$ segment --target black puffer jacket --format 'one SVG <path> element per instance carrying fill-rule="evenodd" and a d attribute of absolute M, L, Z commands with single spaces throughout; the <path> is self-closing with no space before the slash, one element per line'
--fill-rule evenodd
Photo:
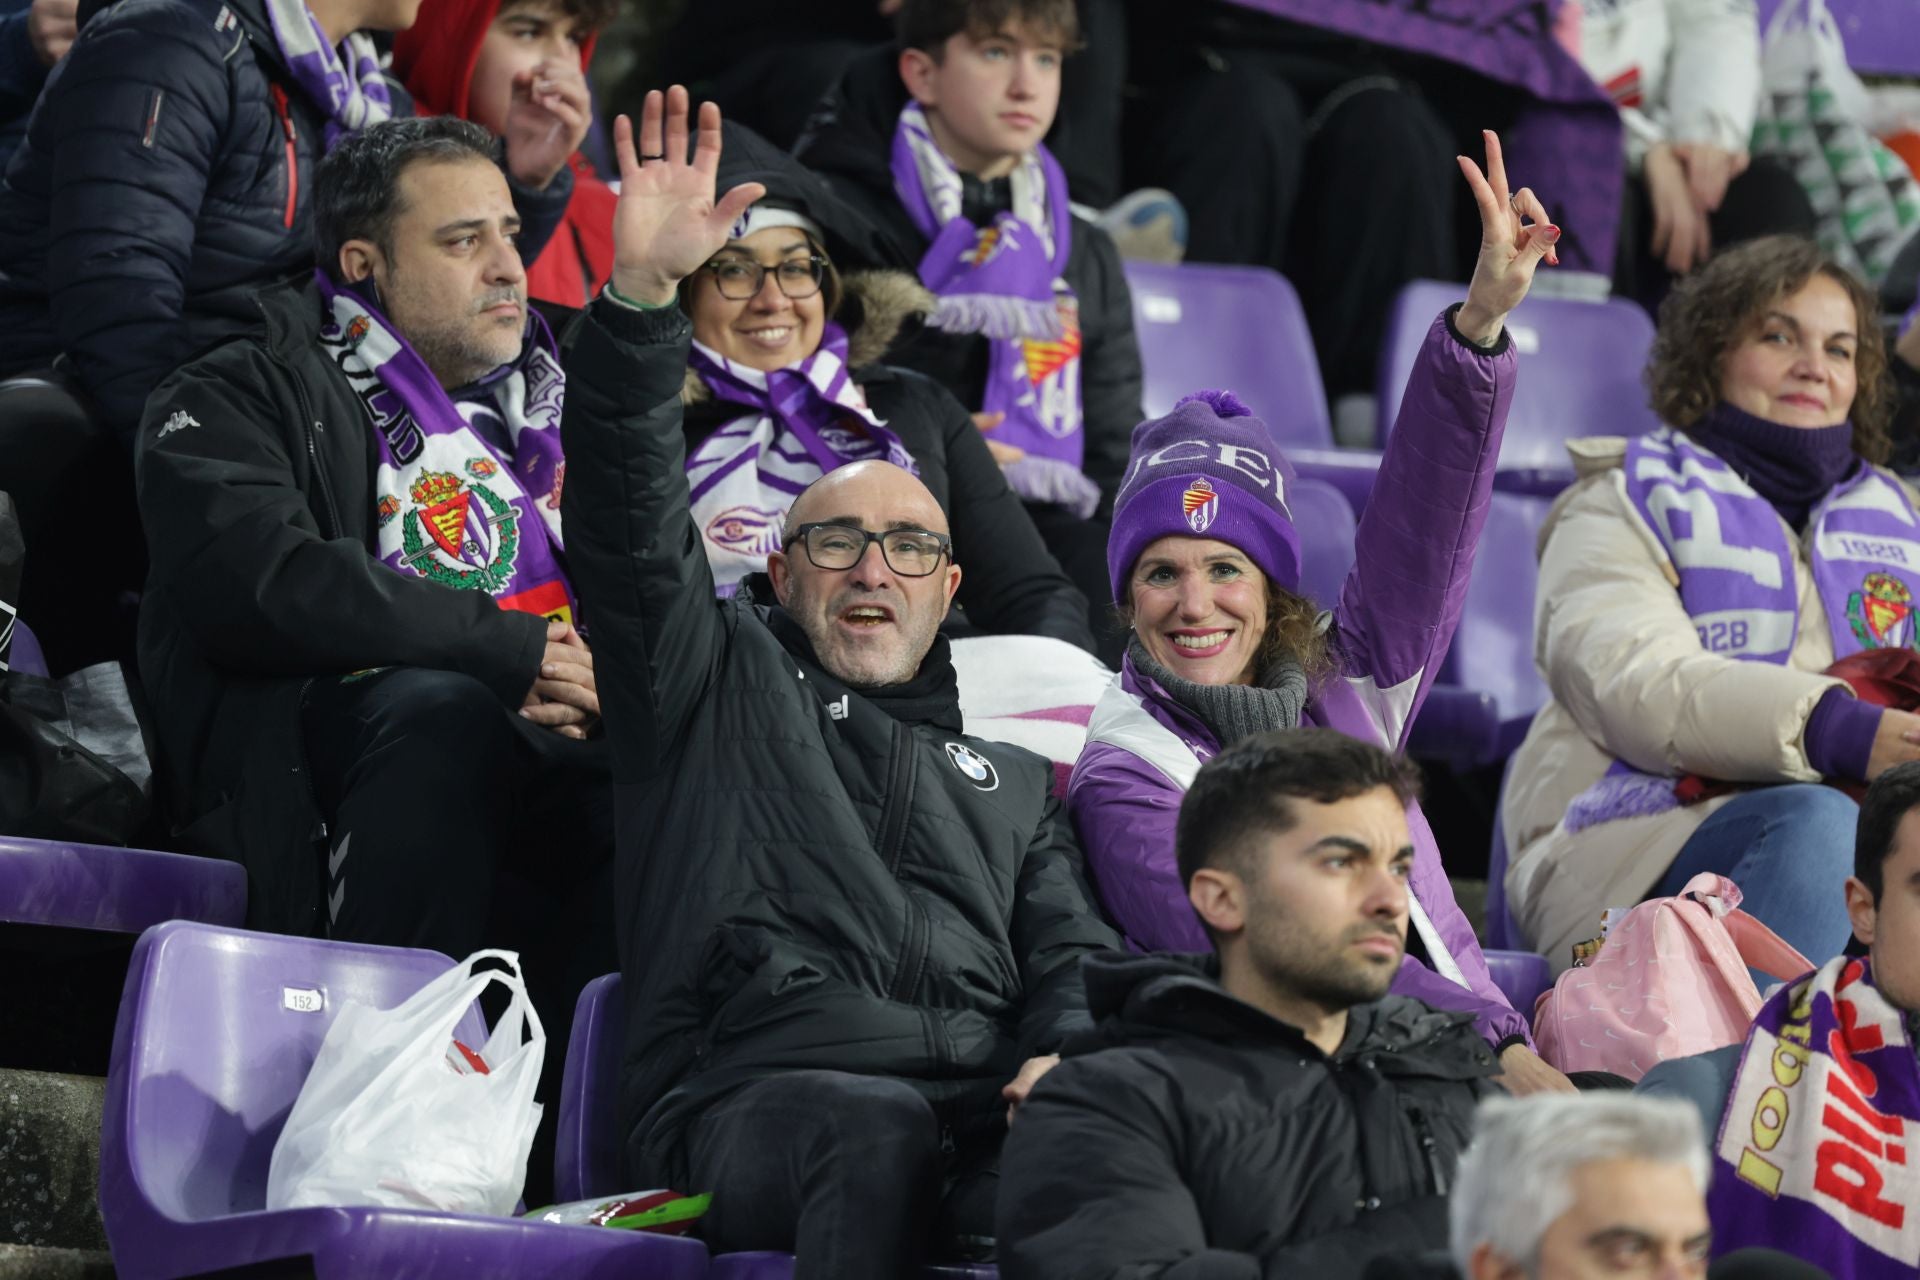
<path fill-rule="evenodd" d="M 858 58 L 816 112 L 795 148 L 801 161 L 827 178 L 837 194 L 878 228 L 886 265 L 915 273 L 928 246 L 895 194 L 890 162 L 892 134 L 909 97 L 897 71 L 898 52 L 889 46 Z M 1083 340 L 1081 390 L 1085 427 L 1084 473 L 1101 487 L 1105 504 L 1110 505 L 1127 465 L 1132 430 L 1142 419 L 1142 368 L 1132 320 L 1131 297 L 1117 249 L 1104 230 L 1077 216 L 1064 277 L 1077 296 Z M 924 373 L 952 391 L 972 412 L 981 409 L 990 355 L 986 339 L 924 328 L 906 334 L 887 360 Z M 981 183 L 964 179 L 970 195 L 983 190 Z"/>
<path fill-rule="evenodd" d="M 1077 964 L 1087 952 L 1119 944 L 1097 913 L 1070 826 L 1050 792 L 1049 764 L 1025 750 L 964 736 L 946 643 L 937 638 L 915 681 L 862 695 L 820 667 L 797 624 L 743 596 L 717 602 L 700 537 L 689 516 L 680 392 L 690 335 L 678 309 L 634 313 L 596 303 L 572 346 L 563 434 L 570 469 L 562 504 L 573 580 L 593 621 L 600 697 L 612 744 L 617 807 L 616 912 L 629 1015 L 623 1097 L 633 1175 L 650 1185 L 685 1185 L 681 1134 L 690 1115 L 738 1084 L 783 1070 L 826 1068 L 905 1079 L 922 1091 L 957 1138 L 991 1133 L 1004 1122 L 998 1092 L 1027 1056 L 1050 1051 L 1087 1022 Z"/>
<path fill-rule="evenodd" d="M 260 296 L 255 314 L 263 338 L 231 343 L 182 369 L 155 392 L 138 436 L 135 473 L 152 562 L 140 613 L 139 666 L 152 702 L 172 809 L 185 823 L 182 848 L 241 861 L 249 871 L 249 924 L 277 932 L 312 933 L 320 922 L 319 814 L 306 776 L 297 714 L 307 678 L 386 665 L 407 665 L 464 673 L 484 683 L 508 709 L 518 708 L 535 678 L 546 638 L 543 618 L 501 608 L 482 590 L 455 590 L 393 571 L 377 560 L 375 437 L 360 399 L 317 342 L 323 307 L 314 286 L 274 288 Z"/>
<path fill-rule="evenodd" d="M 259 289 L 312 271 L 311 190 L 323 146 L 324 118 L 293 85 L 276 44 L 263 0 L 122 0 L 92 18 L 48 82 L 23 144 L 0 183 L 0 376 L 46 367 L 62 351 L 105 420 L 124 436 L 134 429 L 148 393 L 187 360 L 230 338 L 257 332 Z M 563 216 L 573 182 L 566 169 L 544 192 L 513 188 L 522 221 L 521 254 L 531 262 Z M 405 90 L 390 83 L 397 115 L 413 111 Z"/>
<path fill-rule="evenodd" d="M 849 329 L 848 363 L 871 408 L 915 458 L 921 478 L 950 519 L 955 561 L 964 569 L 952 631 L 969 624 L 985 632 L 1050 636 L 1093 651 L 1086 600 L 1063 572 L 1018 497 L 1013 493 L 967 412 L 946 389 L 922 375 L 874 363 L 907 319 L 931 307 L 931 296 L 904 272 L 855 273 L 845 279 L 846 299 L 837 318 Z M 689 367 L 686 384 L 686 432 L 689 450 L 744 412 L 740 405 L 715 399 L 698 373 Z"/>
<path fill-rule="evenodd" d="M 1356 1278 L 1373 1256 L 1444 1248 L 1447 1236 L 1445 1197 L 1486 1079 L 1499 1068 L 1467 1015 L 1439 1012 L 1401 996 L 1354 1008 L 1340 1049 L 1329 1058 L 1295 1029 L 1226 994 L 1212 957 L 1145 956 L 1092 958 L 1085 966 L 1089 1003 L 1099 1027 L 1069 1045 L 1066 1060 L 1041 1080 L 1018 1116 L 1003 1156 L 997 1222 L 1001 1274 L 1011 1280 L 1153 1276 L 1169 1280 L 1255 1280 L 1260 1277 Z"/>

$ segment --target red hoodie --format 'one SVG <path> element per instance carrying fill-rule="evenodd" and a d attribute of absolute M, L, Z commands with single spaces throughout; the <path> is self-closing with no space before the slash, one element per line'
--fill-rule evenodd
<path fill-rule="evenodd" d="M 485 34 L 498 13 L 501 0 L 425 0 L 412 27 L 398 34 L 394 43 L 392 69 L 414 97 L 419 114 L 448 114 L 469 119 L 469 93 L 472 75 Z M 612 228 L 616 194 L 593 174 L 584 157 L 576 153 L 571 159 L 575 187 L 565 216 L 540 257 L 527 268 L 530 297 L 567 306 L 581 307 L 608 281 L 614 254 Z M 590 60 L 595 40 L 589 39 L 580 50 L 583 72 Z"/>

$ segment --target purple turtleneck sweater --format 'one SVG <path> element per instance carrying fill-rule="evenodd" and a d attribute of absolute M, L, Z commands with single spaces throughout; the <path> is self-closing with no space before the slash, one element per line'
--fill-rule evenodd
<path fill-rule="evenodd" d="M 1852 448 L 1852 428 L 1849 422 L 1812 429 L 1777 424 L 1721 402 L 1687 433 L 1734 469 L 1796 530 L 1803 529 L 1817 503 L 1860 463 Z M 1803 739 L 1809 763 L 1825 776 L 1864 780 L 1882 708 L 1858 700 L 1849 690 L 1831 689 L 1820 698 L 1808 720 Z"/>

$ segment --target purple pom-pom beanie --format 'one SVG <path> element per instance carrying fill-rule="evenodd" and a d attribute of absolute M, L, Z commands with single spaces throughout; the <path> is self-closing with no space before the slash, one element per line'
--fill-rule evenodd
<path fill-rule="evenodd" d="M 1171 535 L 1219 540 L 1238 549 L 1257 565 L 1276 588 L 1297 592 L 1300 579 L 1300 541 L 1286 500 L 1295 475 L 1274 444 L 1264 423 L 1229 391 L 1201 391 L 1182 399 L 1167 416 L 1143 421 L 1133 431 L 1128 469 L 1116 499 L 1108 548 L 1109 577 L 1116 601 L 1125 600 L 1125 585 L 1141 553 L 1155 541 Z"/>

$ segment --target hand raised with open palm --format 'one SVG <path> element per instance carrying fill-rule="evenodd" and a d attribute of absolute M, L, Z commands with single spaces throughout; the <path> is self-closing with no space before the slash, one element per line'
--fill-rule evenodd
<path fill-rule="evenodd" d="M 1483 131 L 1486 149 L 1486 174 L 1469 157 L 1458 157 L 1459 166 L 1473 192 L 1482 220 L 1482 243 L 1465 303 L 1454 320 L 1463 337 L 1487 347 L 1498 339 L 1506 315 L 1526 296 L 1541 259 L 1557 264 L 1555 246 L 1561 234 L 1529 187 L 1510 193 L 1499 139 L 1492 130 Z"/>
<path fill-rule="evenodd" d="M 651 91 L 645 99 L 638 131 L 638 152 L 633 124 L 624 114 L 615 121 L 614 149 L 622 183 L 614 217 L 615 254 L 611 285 L 619 295 L 652 305 L 671 303 L 678 285 L 725 244 L 732 226 L 766 190 L 760 183 L 743 183 L 715 201 L 716 176 L 722 143 L 721 114 L 715 103 L 703 103 L 699 114 L 697 143 L 689 159 L 689 96 L 684 86 L 674 86 L 665 93 Z"/>

